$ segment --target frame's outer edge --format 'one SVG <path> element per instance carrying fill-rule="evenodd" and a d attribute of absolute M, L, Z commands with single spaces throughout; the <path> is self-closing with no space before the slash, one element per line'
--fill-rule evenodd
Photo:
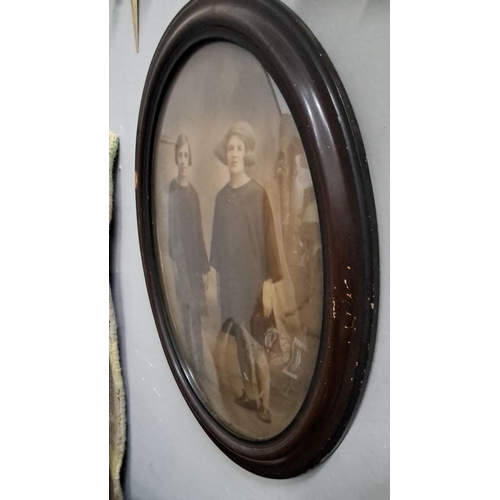
<path fill-rule="evenodd" d="M 166 356 L 183 395 L 201 425 L 218 446 L 238 464 L 259 475 L 275 478 L 291 477 L 307 471 L 324 460 L 340 445 L 352 422 L 364 391 L 373 355 L 379 296 L 379 271 L 378 240 L 375 207 L 366 157 L 359 129 L 351 106 L 339 77 L 328 57 L 314 36 L 291 10 L 276 0 L 192 0 L 175 17 L 160 41 L 147 76 L 140 108 L 136 147 L 136 191 L 141 253 L 150 300 Z M 162 94 L 177 63 L 199 44 L 226 40 L 239 45 L 253 53 L 273 77 L 288 103 L 302 138 L 311 169 L 320 214 L 324 251 L 325 293 L 322 340 L 315 373 L 304 405 L 290 426 L 278 436 L 262 443 L 248 442 L 231 434 L 212 418 L 198 398 L 176 355 L 156 273 L 154 239 L 152 224 L 152 157 L 154 149 L 154 134 Z M 330 300 L 340 300 L 339 291 L 342 279 L 347 287 L 347 278 L 357 292 L 356 299 L 349 305 L 363 319 L 359 338 L 355 336 L 351 348 L 342 326 L 347 329 L 345 318 L 334 323 L 330 316 Z M 353 254 L 362 269 L 362 277 L 340 269 L 333 259 L 339 256 L 343 264 L 352 262 L 339 243 L 342 239 L 354 249 Z M 363 250 L 358 250 L 352 239 L 358 241 Z M 339 316 L 347 306 L 339 304 Z M 320 417 L 326 422 L 322 427 L 317 425 Z"/>

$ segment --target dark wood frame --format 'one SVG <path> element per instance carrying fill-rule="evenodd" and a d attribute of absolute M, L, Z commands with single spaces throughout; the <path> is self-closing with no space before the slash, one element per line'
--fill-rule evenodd
<path fill-rule="evenodd" d="M 154 55 L 146 80 L 139 115 L 136 149 L 136 197 L 142 260 L 152 309 L 165 353 L 177 383 L 192 411 L 209 436 L 224 453 L 241 466 L 258 475 L 273 478 L 289 478 L 305 472 L 321 462 L 337 448 L 346 434 L 361 400 L 366 384 L 374 349 L 379 291 L 378 241 L 375 208 L 365 151 L 353 111 L 338 75 L 325 52 L 311 32 L 292 11 L 276 0 L 193 0 L 182 9 L 165 32 Z M 251 52 L 276 82 L 292 113 L 304 145 L 313 180 L 320 218 L 324 268 L 324 295 L 322 331 L 316 367 L 308 393 L 300 410 L 290 425 L 276 437 L 261 442 L 249 441 L 235 435 L 213 418 L 200 400 L 174 345 L 159 276 L 155 243 L 152 175 L 155 133 L 162 101 L 178 65 L 201 46 L 214 41 L 232 42 Z"/>

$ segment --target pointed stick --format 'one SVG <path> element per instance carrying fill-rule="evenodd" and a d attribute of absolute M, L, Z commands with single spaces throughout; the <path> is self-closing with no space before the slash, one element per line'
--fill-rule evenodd
<path fill-rule="evenodd" d="M 134 28 L 135 44 L 136 48 L 136 52 L 138 52 L 138 45 L 139 47 L 138 38 L 138 0 L 131 0 L 132 8 L 132 12 Z"/>

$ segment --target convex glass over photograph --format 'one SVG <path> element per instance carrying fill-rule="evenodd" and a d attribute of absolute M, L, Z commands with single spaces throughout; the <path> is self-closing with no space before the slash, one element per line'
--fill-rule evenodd
<path fill-rule="evenodd" d="M 236 435 L 252 440 L 265 440 L 277 435 L 287 427 L 300 409 L 310 385 L 316 362 L 321 332 L 323 297 L 323 263 L 319 216 L 311 174 L 299 133 L 285 100 L 268 74 L 254 56 L 239 46 L 225 42 L 213 42 L 196 51 L 179 70 L 162 106 L 154 151 L 153 186 L 156 245 L 165 302 L 173 329 L 176 350 L 199 398 L 214 418 Z"/>

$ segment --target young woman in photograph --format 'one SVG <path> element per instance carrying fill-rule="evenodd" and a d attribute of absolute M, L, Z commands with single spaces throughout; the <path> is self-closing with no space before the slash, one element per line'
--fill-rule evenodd
<path fill-rule="evenodd" d="M 264 332 L 250 326 L 256 316 L 270 318 L 272 314 L 272 284 L 282 279 L 282 273 L 271 207 L 265 189 L 247 175 L 245 169 L 255 165 L 255 140 L 253 128 L 247 122 L 237 122 L 231 126 L 214 153 L 219 160 L 228 167 L 230 180 L 218 193 L 216 198 L 210 257 L 210 263 L 218 273 L 222 325 L 232 320 L 238 326 L 229 330 L 235 337 L 238 357 L 243 383 L 243 393 L 235 402 L 245 408 L 257 411 L 258 419 L 267 423 L 271 421 L 269 407 L 270 385 L 270 372 L 264 345 Z M 257 391 L 254 391 L 253 379 L 257 383 Z"/>
<path fill-rule="evenodd" d="M 183 343 L 187 351 L 187 358 L 199 376 L 204 376 L 204 367 L 203 346 L 201 330 L 201 317 L 207 315 L 207 309 L 205 293 L 207 281 L 207 274 L 210 270 L 202 230 L 200 204 L 198 194 L 188 179 L 188 171 L 191 166 L 191 150 L 188 138 L 185 134 L 179 134 L 175 146 L 175 160 L 178 170 L 178 176 L 171 181 L 169 192 L 169 254 L 173 261 L 177 298 L 182 317 L 183 329 Z"/>

